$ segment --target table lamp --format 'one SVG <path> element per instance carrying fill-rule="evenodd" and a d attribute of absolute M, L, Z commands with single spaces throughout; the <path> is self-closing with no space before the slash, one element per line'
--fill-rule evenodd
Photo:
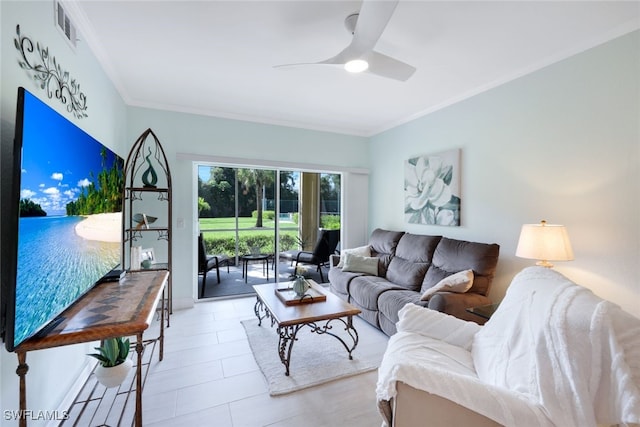
<path fill-rule="evenodd" d="M 552 268 L 553 264 L 548 261 L 569 261 L 574 259 L 572 248 L 569 239 L 566 227 L 562 225 L 548 224 L 544 219 L 538 224 L 524 224 L 522 227 L 516 251 L 516 256 L 523 258 L 540 260 L 535 264 L 548 268 Z"/>

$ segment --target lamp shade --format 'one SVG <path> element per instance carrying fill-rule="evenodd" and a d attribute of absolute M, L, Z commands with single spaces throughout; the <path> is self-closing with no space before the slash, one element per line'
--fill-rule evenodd
<path fill-rule="evenodd" d="M 551 267 L 554 265 L 547 261 L 568 261 L 574 259 L 573 251 L 569 239 L 566 227 L 562 225 L 548 224 L 544 220 L 539 224 L 524 224 L 522 227 L 516 251 L 516 256 L 523 258 L 540 260 L 537 264 L 546 267 Z"/>

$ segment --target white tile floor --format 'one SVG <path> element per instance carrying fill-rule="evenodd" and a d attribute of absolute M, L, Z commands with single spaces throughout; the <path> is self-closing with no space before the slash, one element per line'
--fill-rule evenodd
<path fill-rule="evenodd" d="M 143 424 L 150 427 L 171 426 L 253 427 L 264 426 L 360 426 L 380 426 L 381 419 L 377 412 L 375 398 L 376 371 L 348 378 L 278 397 L 269 396 L 265 380 L 254 360 L 240 320 L 255 317 L 253 310 L 256 297 L 247 297 L 197 303 L 193 309 L 175 311 L 171 318 L 171 327 L 166 329 L 164 361 L 157 363 L 157 353 L 151 366 L 143 395 Z"/>

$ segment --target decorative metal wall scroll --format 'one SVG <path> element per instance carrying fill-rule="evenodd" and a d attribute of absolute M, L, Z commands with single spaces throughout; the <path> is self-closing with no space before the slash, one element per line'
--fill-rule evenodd
<path fill-rule="evenodd" d="M 34 52 L 34 45 L 31 39 L 20 34 L 20 25 L 16 25 L 17 36 L 14 40 L 15 47 L 20 52 L 22 59 L 18 61 L 20 67 L 31 73 L 34 80 L 38 82 L 41 89 L 44 89 L 50 99 L 54 97 L 65 105 L 68 112 L 72 113 L 77 118 L 82 118 L 87 117 L 86 111 L 87 109 L 85 94 L 80 91 L 80 86 L 75 79 L 71 78 L 68 71 L 63 71 L 62 67 L 57 62 L 55 56 L 50 56 L 48 47 L 43 47 L 36 41 L 36 46 L 37 54 L 29 55 Z M 28 60 L 31 55 L 32 61 Z"/>

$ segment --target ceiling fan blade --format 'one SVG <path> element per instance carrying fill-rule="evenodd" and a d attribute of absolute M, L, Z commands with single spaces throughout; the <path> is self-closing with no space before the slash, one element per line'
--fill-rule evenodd
<path fill-rule="evenodd" d="M 367 72 L 376 75 L 401 81 L 406 81 L 414 74 L 416 68 L 406 63 L 375 51 L 373 51 L 363 57 L 370 64 Z M 290 68 L 307 65 L 344 65 L 343 55 L 346 50 L 334 57 L 323 61 L 312 63 L 298 63 L 277 65 L 273 68 Z"/>
<path fill-rule="evenodd" d="M 349 47 L 344 50 L 350 49 L 350 54 L 357 56 L 373 50 L 392 16 L 398 3 L 398 0 L 388 1 L 381 1 L 365 0 L 362 4 L 357 21 L 352 42 Z"/>
<path fill-rule="evenodd" d="M 318 64 L 335 64 L 342 65 L 350 60 L 361 57 L 367 57 L 373 50 L 395 10 L 399 0 L 388 1 L 364 0 L 359 12 L 353 38 L 351 42 L 348 46 L 335 56 L 326 60 L 318 62 Z"/>
<path fill-rule="evenodd" d="M 348 46 L 335 56 L 326 60 L 318 62 L 318 64 L 330 64 L 343 65 L 350 60 L 361 57 L 366 57 L 374 48 L 378 40 L 381 36 L 397 5 L 398 0 L 389 1 L 365 0 L 363 2 L 358 16 L 353 38 L 351 42 Z"/>
<path fill-rule="evenodd" d="M 349 46 L 339 53 L 333 57 L 329 58 L 325 60 L 312 63 L 303 63 L 289 64 L 277 65 L 273 68 L 280 68 L 298 65 L 344 65 L 348 60 L 361 55 L 361 54 L 355 56 L 352 52 L 353 49 L 351 43 Z"/>
<path fill-rule="evenodd" d="M 357 21 L 353 30 L 353 38 L 350 44 L 338 54 L 325 60 L 313 63 L 286 64 L 273 67 L 276 68 L 284 68 L 302 65 L 343 65 L 354 59 L 365 59 L 369 65 L 367 72 L 381 76 L 401 81 L 406 81 L 414 74 L 416 68 L 408 64 L 373 50 L 379 39 L 384 31 L 396 8 L 399 0 L 364 0 L 357 17 Z"/>
<path fill-rule="evenodd" d="M 357 54 L 359 55 L 354 55 L 353 50 L 353 43 L 352 43 L 344 49 L 339 53 L 333 57 L 329 58 L 325 60 L 311 63 L 298 63 L 277 65 L 273 68 L 285 68 L 293 66 L 304 65 L 343 65 L 349 60 L 362 55 L 362 53 Z"/>
<path fill-rule="evenodd" d="M 343 63 L 337 62 L 332 62 L 334 58 L 331 58 L 324 61 L 316 62 L 299 63 L 281 64 L 272 66 L 273 68 L 280 69 L 287 69 L 294 68 L 299 66 L 316 65 L 344 65 Z"/>
<path fill-rule="evenodd" d="M 416 70 L 416 68 L 408 64 L 388 56 L 375 51 L 373 51 L 366 57 L 369 64 L 367 72 L 381 76 L 401 81 L 406 81 L 413 75 Z"/>
<path fill-rule="evenodd" d="M 363 53 L 358 53 L 357 55 L 353 53 L 353 43 L 352 43 L 335 56 L 326 60 L 318 62 L 318 64 L 330 64 L 343 65 L 351 59 L 359 56 Z"/>

